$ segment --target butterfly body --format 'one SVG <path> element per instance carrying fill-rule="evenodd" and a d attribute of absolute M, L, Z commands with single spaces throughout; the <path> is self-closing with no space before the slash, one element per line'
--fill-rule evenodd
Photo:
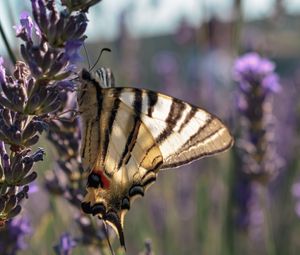
<path fill-rule="evenodd" d="M 233 140 L 225 125 L 216 117 L 199 108 L 175 98 L 151 91 L 142 89 L 132 88 L 114 87 L 112 75 L 107 69 L 100 69 L 95 77 L 83 69 L 81 76 L 81 87 L 78 94 L 78 103 L 81 116 L 83 142 L 81 148 L 81 155 L 84 168 L 90 172 L 87 187 L 87 194 L 82 204 L 83 211 L 96 215 L 111 225 L 119 235 L 121 245 L 125 245 L 123 232 L 124 214 L 130 209 L 133 200 L 139 196 L 143 196 L 148 187 L 155 182 L 159 170 L 175 167 L 188 163 L 201 157 L 223 151 L 231 147 Z"/>

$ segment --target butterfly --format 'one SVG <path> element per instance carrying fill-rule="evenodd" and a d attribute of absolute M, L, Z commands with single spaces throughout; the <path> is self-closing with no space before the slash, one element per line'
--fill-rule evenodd
<path fill-rule="evenodd" d="M 82 133 L 81 156 L 84 169 L 89 172 L 87 183 L 87 193 L 82 203 L 82 210 L 86 213 L 96 216 L 112 226 L 118 235 L 121 246 L 125 247 L 125 242 L 123 230 L 125 213 L 130 209 L 134 199 L 144 195 L 149 186 L 154 183 L 160 170 L 181 166 L 199 158 L 221 152 L 230 148 L 233 143 L 233 139 L 229 131 L 220 119 L 202 109 L 175 98 L 149 90 L 125 87 L 115 87 L 111 69 L 101 68 L 93 75 L 83 68 L 80 77 L 80 83 L 77 98 L 81 119 Z"/>

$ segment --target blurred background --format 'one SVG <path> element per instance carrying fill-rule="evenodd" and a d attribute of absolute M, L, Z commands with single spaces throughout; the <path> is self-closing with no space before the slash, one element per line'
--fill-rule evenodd
<path fill-rule="evenodd" d="M 104 0 L 89 11 L 88 39 L 84 42 L 88 53 L 82 52 L 83 61 L 82 66 L 87 67 L 95 62 L 101 49 L 107 47 L 112 50 L 103 54 L 97 66 L 111 67 L 118 85 L 153 89 L 181 99 L 210 111 L 221 118 L 229 127 L 236 140 L 236 147 L 221 155 L 207 158 L 183 167 L 161 172 L 157 181 L 149 190 L 144 198 L 136 201 L 127 215 L 125 222 L 125 235 L 128 254 L 182 255 L 211 254 L 229 255 L 238 254 L 300 254 L 300 218 L 299 123 L 300 43 L 300 1 L 294 0 L 141 0 L 122 0 L 114 1 Z M 272 113 L 272 146 L 276 173 L 266 181 L 257 181 L 250 176 L 241 174 L 244 162 L 240 148 L 244 125 L 238 106 L 239 87 L 233 77 L 234 60 L 240 55 L 252 50 L 272 60 L 276 66 L 275 70 L 280 77 L 281 90 L 273 96 L 269 107 Z M 54 167 L 53 158 L 57 157 L 55 149 L 44 139 L 38 146 L 47 148 L 46 160 L 39 164 L 39 174 L 36 191 L 26 203 L 23 213 L 28 219 L 31 231 L 25 238 L 27 247 L 18 254 L 53 254 L 52 248 L 58 241 L 61 234 L 66 231 L 75 236 L 80 232 L 73 219 L 74 209 L 63 197 L 50 195 L 44 187 L 45 177 Z M 19 59 L 18 44 L 12 26 L 18 22 L 21 11 L 30 10 L 28 0 L 0 1 L 1 23 L 10 43 Z M 100 254 L 97 248 L 76 247 L 73 254 Z M 5 46 L 0 39 L 0 54 L 8 59 Z M 119 247 L 117 238 L 113 247 Z"/>

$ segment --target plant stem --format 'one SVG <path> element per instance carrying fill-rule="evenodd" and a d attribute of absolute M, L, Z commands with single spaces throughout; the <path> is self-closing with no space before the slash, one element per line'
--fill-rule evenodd
<path fill-rule="evenodd" d="M 9 56 L 11 60 L 14 65 L 16 64 L 16 58 L 11 48 L 6 35 L 2 26 L 1 21 L 0 24 L 0 32 L 4 43 L 7 50 Z"/>

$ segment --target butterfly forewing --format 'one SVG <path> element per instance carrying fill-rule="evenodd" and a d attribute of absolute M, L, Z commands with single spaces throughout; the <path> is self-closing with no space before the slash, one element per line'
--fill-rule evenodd
<path fill-rule="evenodd" d="M 185 164 L 202 157 L 226 150 L 232 145 L 232 138 L 226 126 L 216 117 L 201 109 L 179 100 L 156 92 L 156 101 L 149 105 L 149 98 L 154 92 L 141 89 L 142 93 L 143 105 L 140 117 L 155 139 L 156 143 L 159 147 L 163 156 L 163 164 L 160 168 L 167 168 L 179 166 Z M 132 101 L 133 95 L 140 89 L 130 88 L 124 88 L 120 96 L 121 101 L 132 109 Z"/>
<path fill-rule="evenodd" d="M 84 166 L 90 173 L 88 180 L 87 194 L 83 203 L 83 211 L 94 214 L 113 225 L 119 236 L 121 244 L 124 245 L 124 240 L 122 228 L 125 213 L 130 207 L 131 200 L 138 195 L 143 196 L 145 191 L 155 180 L 159 169 L 170 168 L 185 164 L 202 157 L 226 150 L 232 145 L 233 140 L 225 125 L 217 118 L 204 110 L 182 101 L 162 94 L 147 90 L 134 88 L 107 88 L 105 84 L 109 84 L 109 80 L 105 74 L 98 75 L 100 82 L 92 77 L 90 73 L 83 69 L 81 88 L 83 92 L 78 94 L 78 102 L 83 127 L 81 152 Z"/>

